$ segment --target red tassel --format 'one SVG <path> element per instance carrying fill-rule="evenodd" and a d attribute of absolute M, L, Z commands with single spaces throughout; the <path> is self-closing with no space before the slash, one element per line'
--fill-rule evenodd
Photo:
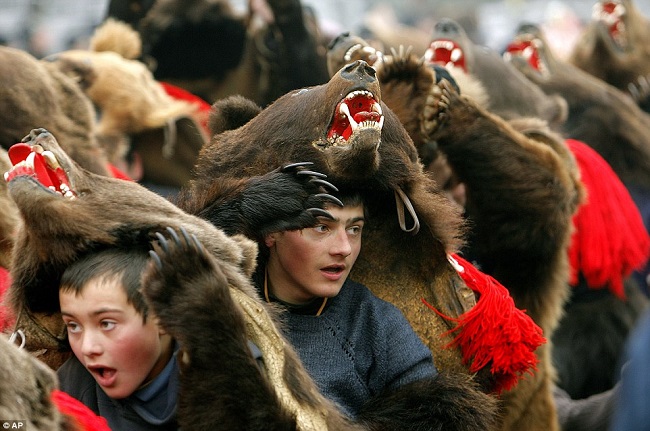
<path fill-rule="evenodd" d="M 587 202 L 580 207 L 573 219 L 575 230 L 572 236 L 569 254 L 571 269 L 570 284 L 574 286 L 578 284 L 578 274 L 581 273 L 591 288 L 608 288 L 621 299 L 626 298 L 622 281 L 634 271 L 644 267 L 650 255 L 650 237 L 644 225 L 640 212 L 623 183 L 609 165 L 597 152 L 587 145 L 579 141 L 568 139 L 566 143 L 574 155 L 580 170 L 582 180 L 587 190 Z"/>
<path fill-rule="evenodd" d="M 537 368 L 538 360 L 534 350 L 546 342 L 541 328 L 523 311 L 516 308 L 508 290 L 492 277 L 480 271 L 456 254 L 449 256 L 450 261 L 466 284 L 478 295 L 477 303 L 472 309 L 455 319 L 442 314 L 423 299 L 424 303 L 444 318 L 459 323 L 456 327 L 445 334 L 455 334 L 455 338 L 446 347 L 458 346 L 461 350 L 464 364 L 470 364 L 469 371 L 474 373 L 489 365 L 496 382 L 494 391 L 498 393 L 513 388 L 525 372 L 532 374 Z"/>
<path fill-rule="evenodd" d="M 54 390 L 51 395 L 51 399 L 61 413 L 72 419 L 75 426 L 75 431 L 111 431 L 105 418 L 97 415 L 81 402 L 62 391 L 58 390 Z"/>
<path fill-rule="evenodd" d="M 13 326 L 15 322 L 15 317 L 13 312 L 9 306 L 5 302 L 5 296 L 11 284 L 10 272 L 6 269 L 0 266 L 0 332 L 3 332 Z"/>

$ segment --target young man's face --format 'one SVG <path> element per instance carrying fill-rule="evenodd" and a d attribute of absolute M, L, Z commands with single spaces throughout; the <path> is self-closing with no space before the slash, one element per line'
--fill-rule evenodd
<path fill-rule="evenodd" d="M 335 221 L 319 217 L 320 222 L 317 226 L 297 231 L 289 231 L 270 234 L 266 239 L 266 245 L 270 247 L 270 255 L 267 267 L 269 286 L 275 296 L 285 302 L 296 304 L 306 303 L 315 297 L 332 297 L 338 294 L 358 256 L 361 246 L 361 237 L 364 220 L 363 206 L 339 207 L 332 206 L 326 209 L 335 217 Z"/>
<path fill-rule="evenodd" d="M 133 305 L 128 303 L 126 294 L 118 280 L 91 280 L 78 294 L 71 290 L 60 290 L 59 297 L 63 319 L 66 325 L 70 344 L 75 355 L 88 370 L 109 397 L 119 399 L 129 396 L 144 383 L 148 382 L 161 372 L 168 360 L 171 350 L 171 341 L 159 328 L 151 316 L 144 323 L 142 315 L 137 312 Z"/>

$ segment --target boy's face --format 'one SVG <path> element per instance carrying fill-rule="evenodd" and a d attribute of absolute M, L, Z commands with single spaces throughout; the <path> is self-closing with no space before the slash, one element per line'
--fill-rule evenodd
<path fill-rule="evenodd" d="M 266 244 L 270 249 L 268 268 L 269 285 L 274 295 L 283 301 L 295 304 L 305 303 L 316 297 L 333 297 L 337 295 L 353 266 L 359 254 L 361 246 L 361 237 L 364 220 L 363 205 L 339 207 L 331 206 L 326 209 L 334 216 L 335 220 L 320 218 L 318 226 L 297 231 L 287 231 L 270 234 L 266 238 Z"/>
<path fill-rule="evenodd" d="M 88 282 L 78 294 L 71 290 L 60 290 L 59 297 L 63 319 L 66 325 L 70 344 L 75 355 L 88 370 L 109 397 L 119 399 L 129 396 L 144 383 L 148 382 L 161 372 L 168 360 L 172 344 L 160 329 L 151 316 L 144 323 L 142 315 L 137 312 L 133 305 L 128 303 L 126 294 L 119 281 L 114 280 L 96 279 Z"/>

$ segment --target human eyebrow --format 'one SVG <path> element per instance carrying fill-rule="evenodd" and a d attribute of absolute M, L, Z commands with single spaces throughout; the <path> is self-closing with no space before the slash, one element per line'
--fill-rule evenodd
<path fill-rule="evenodd" d="M 106 313 L 116 313 L 123 314 L 124 312 L 123 310 L 115 308 L 102 308 L 92 311 L 91 315 L 96 316 Z"/>

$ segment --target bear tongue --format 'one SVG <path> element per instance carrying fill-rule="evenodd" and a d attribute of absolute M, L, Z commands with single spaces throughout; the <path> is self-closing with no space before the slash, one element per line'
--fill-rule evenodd
<path fill-rule="evenodd" d="M 541 63 L 538 51 L 534 47 L 531 41 L 521 41 L 517 42 L 513 42 L 508 45 L 506 49 L 506 52 L 514 56 L 519 56 L 525 58 L 529 65 L 537 71 L 541 71 Z"/>
<path fill-rule="evenodd" d="M 45 159 L 42 154 L 36 153 L 28 144 L 22 143 L 18 143 L 9 148 L 8 153 L 10 160 L 14 166 L 24 161 L 33 153 L 33 174 L 40 183 L 47 188 L 59 190 L 60 180 L 57 174 L 49 168 Z M 59 168 L 62 174 L 63 170 Z M 30 169 L 31 165 L 27 168 Z"/>
<path fill-rule="evenodd" d="M 425 59 L 431 64 L 436 64 L 445 67 L 450 64 L 467 72 L 467 68 L 462 49 L 458 44 L 451 40 L 443 39 L 436 39 L 431 42 L 429 47 L 425 53 Z"/>
<path fill-rule="evenodd" d="M 15 165 L 22 161 L 24 161 L 27 157 L 32 151 L 31 147 L 27 144 L 23 143 L 17 143 L 10 147 L 8 151 L 8 154 L 12 164 Z"/>
<path fill-rule="evenodd" d="M 359 123 L 363 121 L 368 121 L 368 120 L 376 122 L 380 122 L 381 116 L 379 113 L 375 112 L 362 111 L 362 112 L 355 113 L 353 117 L 355 121 L 355 122 Z"/>

